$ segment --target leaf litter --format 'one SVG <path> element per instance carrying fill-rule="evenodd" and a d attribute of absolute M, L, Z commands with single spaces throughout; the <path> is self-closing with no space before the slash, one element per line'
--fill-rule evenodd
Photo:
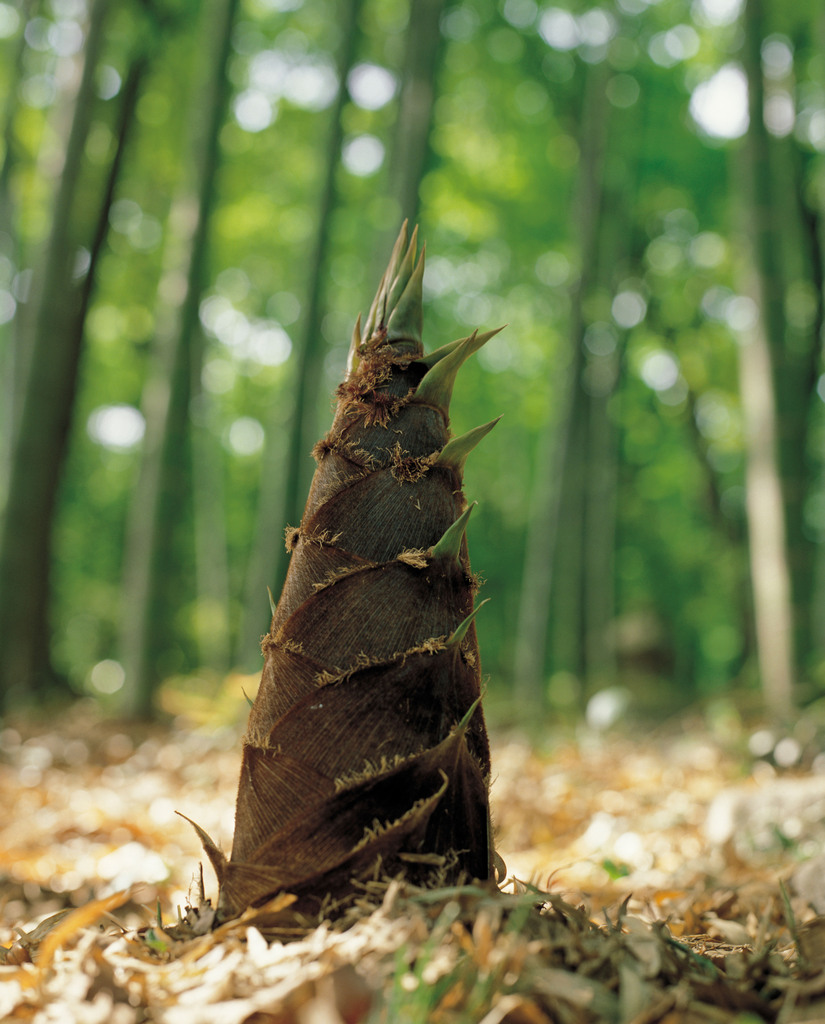
<path fill-rule="evenodd" d="M 493 807 L 498 843 L 510 872 L 501 890 L 468 884 L 427 891 L 377 874 L 342 919 L 289 928 L 277 924 L 289 893 L 213 929 L 214 876 L 200 880 L 198 839 L 177 812 L 191 813 L 224 843 L 231 834 L 242 709 L 235 709 L 232 726 L 198 726 L 178 716 L 169 727 L 129 727 L 99 718 L 93 704 L 80 703 L 56 725 L 5 723 L 0 739 L 0 1021 L 81 1021 L 90 1024 L 367 1024 L 480 1022 L 484 1024 L 573 1024 L 590 1021 L 635 1024 L 795 1022 L 825 1020 L 825 824 L 815 815 L 817 770 L 780 773 L 764 761 L 746 764 L 740 752 L 703 729 L 644 738 L 585 734 L 534 747 L 519 733 L 493 733 Z"/>

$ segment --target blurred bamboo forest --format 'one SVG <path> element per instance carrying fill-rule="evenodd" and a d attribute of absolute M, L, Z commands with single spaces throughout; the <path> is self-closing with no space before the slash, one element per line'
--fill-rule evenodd
<path fill-rule="evenodd" d="M 356 314 L 366 311 L 401 220 L 416 220 L 427 243 L 425 343 L 430 349 L 476 329 L 510 325 L 462 370 L 451 414 L 456 432 L 505 414 L 468 463 L 465 490 L 481 504 L 468 529 L 472 562 L 487 580 L 478 625 L 490 695 L 573 714 L 596 692 L 625 692 L 641 707 L 665 709 L 723 693 L 742 695 L 780 719 L 825 691 L 825 506 L 822 344 L 825 187 L 825 12 L 818 0 L 464 0 L 1 0 L 0 5 L 0 503 L 0 692 L 7 708 L 59 694 L 92 694 L 125 714 L 149 714 L 161 684 L 177 677 L 208 693 L 230 670 L 255 672 L 269 615 L 266 586 L 277 595 L 286 568 L 283 526 L 299 522 L 313 465 L 311 446 L 326 430 Z"/>

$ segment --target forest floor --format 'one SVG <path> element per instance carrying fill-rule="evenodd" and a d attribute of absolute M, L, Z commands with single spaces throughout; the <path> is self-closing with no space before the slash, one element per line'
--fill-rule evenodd
<path fill-rule="evenodd" d="M 186 941 L 175 939 L 174 923 L 192 901 L 201 852 L 195 832 L 175 811 L 195 819 L 226 849 L 230 848 L 244 711 L 232 703 L 224 723 L 177 714 L 167 726 L 128 727 L 102 718 L 93 704 L 82 703 L 50 722 L 4 722 L 0 736 L 0 1020 L 97 1024 L 297 1024 L 473 1022 L 496 1024 L 708 1022 L 825 1021 L 825 773 L 815 750 L 797 746 L 793 769 L 747 754 L 748 735 L 737 720 L 711 730 L 705 720 L 603 735 L 575 730 L 530 742 L 518 731 L 493 730 L 493 803 L 499 849 L 511 878 L 502 895 L 470 886 L 428 892 L 382 881 L 366 887 L 360 907 L 335 928 L 324 924 L 290 941 L 269 940 L 253 914 Z M 206 869 L 206 893 L 214 896 L 214 875 Z M 775 749 L 761 732 L 752 745 Z"/>

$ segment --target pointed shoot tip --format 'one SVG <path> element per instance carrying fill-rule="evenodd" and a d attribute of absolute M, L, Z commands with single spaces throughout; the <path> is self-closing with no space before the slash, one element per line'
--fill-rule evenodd
<path fill-rule="evenodd" d="M 403 279 L 403 288 L 390 303 L 392 307 L 387 323 L 387 340 L 391 342 L 412 342 L 417 356 L 423 351 L 422 341 L 423 323 L 423 286 L 424 256 L 422 251 L 417 262 L 409 267 L 409 272 Z"/>
<path fill-rule="evenodd" d="M 455 731 L 459 733 L 465 732 L 473 716 L 481 703 L 481 698 L 480 696 L 475 699 L 459 722 L 457 723 Z"/>
<path fill-rule="evenodd" d="M 502 417 L 500 416 L 493 420 L 475 428 L 462 435 L 450 439 L 438 454 L 435 461 L 435 465 L 450 469 L 457 473 L 461 474 L 468 455 L 476 446 L 497 424 Z"/>
<path fill-rule="evenodd" d="M 478 612 L 491 598 L 487 598 L 479 603 L 473 610 L 456 628 L 445 643 L 448 647 L 460 644 L 464 639 L 474 619 Z"/>
<path fill-rule="evenodd" d="M 204 829 L 186 815 L 179 811 L 174 812 L 188 822 L 195 830 L 218 878 L 219 883 L 223 882 L 223 878 L 227 864 L 227 858 Z"/>
<path fill-rule="evenodd" d="M 477 329 L 468 337 L 449 343 L 422 359 L 429 368 L 417 387 L 413 400 L 439 408 L 445 417 L 448 415 L 450 402 L 457 373 L 466 360 L 503 329 L 501 327 L 481 334 Z"/>
<path fill-rule="evenodd" d="M 359 350 L 362 343 L 361 320 L 361 314 L 360 311 L 353 329 L 347 361 L 347 365 L 346 369 L 348 378 L 356 371 L 360 363 L 360 359 Z"/>
<path fill-rule="evenodd" d="M 439 540 L 433 547 L 431 551 L 431 561 L 453 562 L 458 564 L 461 545 L 469 518 L 477 502 L 473 501 L 468 507 L 447 529 Z"/>

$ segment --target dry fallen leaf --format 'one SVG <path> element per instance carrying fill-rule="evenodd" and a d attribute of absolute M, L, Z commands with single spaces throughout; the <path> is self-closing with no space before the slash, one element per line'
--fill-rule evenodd
<path fill-rule="evenodd" d="M 492 792 L 498 844 L 519 876 L 499 898 L 472 886 L 430 892 L 375 878 L 340 925 L 287 930 L 277 923 L 279 900 L 213 930 L 214 879 L 190 885 L 199 858 L 195 838 L 174 811 L 194 806 L 212 833 L 224 842 L 231 831 L 238 730 L 153 729 L 130 738 L 104 720 L 89 721 L 87 707 L 80 716 L 67 715 L 59 733 L 19 724 L 0 733 L 0 941 L 6 952 L 0 971 L 0 1020 L 14 1022 L 37 1018 L 123 1024 L 234 1024 L 340 1018 L 374 1024 L 402 1019 L 448 1024 L 472 1020 L 495 1024 L 572 1024 L 610 1019 L 638 1023 L 733 1020 L 739 1012 L 756 1013 L 762 1021 L 815 1021 L 825 998 L 820 922 L 803 889 L 790 882 L 784 900 L 778 882 L 797 871 L 797 856 L 757 850 L 733 862 L 703 839 L 703 816 L 714 793 L 741 777 L 741 765 L 705 737 L 632 744 L 617 736 L 592 747 L 561 743 L 540 756 L 518 735 L 494 737 L 495 781 Z M 9 963 L 32 952 L 37 963 Z"/>

